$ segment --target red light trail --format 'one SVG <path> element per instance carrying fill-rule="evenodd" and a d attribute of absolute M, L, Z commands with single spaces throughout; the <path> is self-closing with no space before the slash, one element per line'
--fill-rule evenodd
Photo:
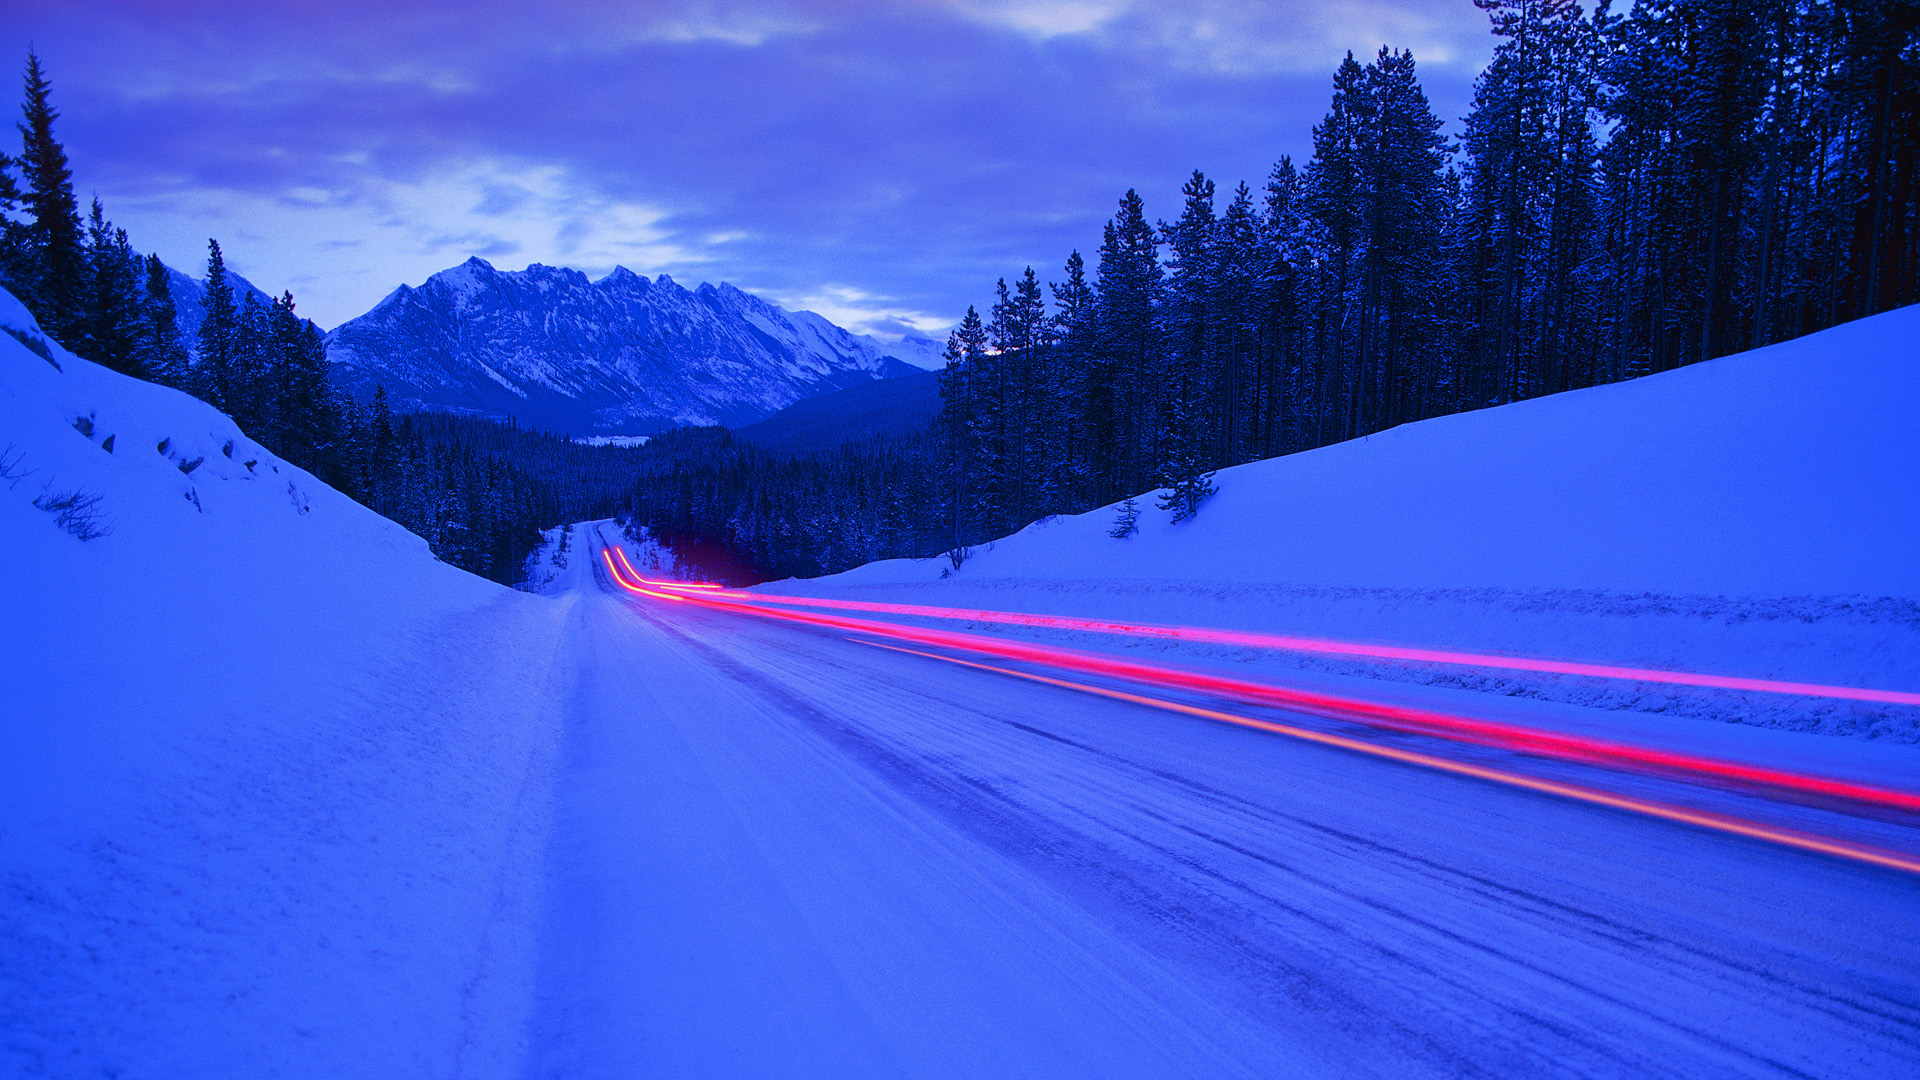
<path fill-rule="evenodd" d="M 1455 715 L 1160 666 L 1057 647 L 951 631 L 779 608 L 755 602 L 759 598 L 701 583 L 699 592 L 662 593 L 641 585 L 691 589 L 690 583 L 656 582 L 639 577 L 618 547 L 601 552 L 615 581 L 628 592 L 712 608 L 990 656 L 1300 712 L 1336 720 L 1417 733 L 1553 759 L 1629 769 L 1697 782 L 1707 780 L 1744 784 L 1857 805 L 1920 813 L 1919 794 Z M 910 649 L 882 647 L 1263 730 L 1592 802 L 1916 872 L 1920 860 L 1699 812 L 1537 779 L 1284 725 Z M 858 605 L 862 610 L 908 608 L 913 605 Z M 616 554 L 627 573 L 616 566 L 609 550 Z"/>
<path fill-rule="evenodd" d="M 1331 734 L 1110 689 L 874 642 L 860 642 L 882 648 L 1192 716 L 1270 732 L 1351 751 L 1706 828 L 1920 874 L 1920 859 L 1745 821 L 1721 815 L 1664 804 L 1391 747 L 1387 747 Z"/>
<path fill-rule="evenodd" d="M 602 547 L 603 561 L 617 583 L 623 588 L 634 593 L 677 602 L 684 602 L 687 598 L 676 594 L 664 593 L 647 589 L 638 584 L 627 581 L 616 566 L 609 552 L 619 550 L 611 547 Z M 620 557 L 621 564 L 627 564 L 623 552 Z M 636 573 L 635 578 L 643 581 L 647 579 L 639 579 Z"/>
<path fill-rule="evenodd" d="M 1147 637 L 1278 650 L 1566 675 L 1920 706 L 1920 693 L 1567 661 L 1319 639 L 1265 633 L 1012 612 L 814 598 L 727 591 L 719 594 L 742 602 L 798 606 Z M 706 584 L 688 587 L 715 588 Z"/>

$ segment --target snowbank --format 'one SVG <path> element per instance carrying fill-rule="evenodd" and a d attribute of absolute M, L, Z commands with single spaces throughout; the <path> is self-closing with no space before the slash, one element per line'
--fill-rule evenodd
<path fill-rule="evenodd" d="M 536 646 L 555 636 L 565 605 L 505 590 L 433 560 L 424 542 L 263 450 L 222 414 L 187 395 L 112 373 L 52 346 L 13 296 L 0 295 L 0 451 L 0 558 L 6 663 L 0 667 L 0 883 L 0 1074 L 386 1076 L 445 1072 L 458 1057 L 472 1074 L 512 1073 L 532 953 L 523 933 L 553 725 L 533 704 L 556 662 Z"/>
<path fill-rule="evenodd" d="M 1231 626 L 1897 688 L 1920 688 L 1920 370 L 1920 307 L 1909 307 L 1778 345 L 1646 378 L 1411 424 L 1362 440 L 1223 470 L 1196 520 L 1175 526 L 1165 512 L 1147 508 L 1134 537 L 1111 539 L 1115 508 L 1045 521 L 979 550 L 951 577 L 947 560 L 877 562 L 827 579 L 773 583 L 765 591 Z M 1348 665 L 1333 668 L 1616 706 L 1732 717 L 1813 729 L 1920 738 L 1920 720 L 1879 710 L 1672 696 L 1636 687 L 1560 687 L 1454 670 L 1412 672 Z"/>

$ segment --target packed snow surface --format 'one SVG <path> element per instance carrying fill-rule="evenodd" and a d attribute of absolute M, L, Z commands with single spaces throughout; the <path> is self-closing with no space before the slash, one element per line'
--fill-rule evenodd
<path fill-rule="evenodd" d="M 1631 593 L 1743 597 L 1838 596 L 1920 598 L 1920 307 L 1909 307 L 1769 347 L 1648 377 L 1400 426 L 1374 436 L 1220 471 L 1215 494 L 1190 524 L 1173 525 L 1144 498 L 1139 534 L 1110 540 L 1114 509 L 1043 522 L 978 553 L 962 575 L 987 578 L 1172 580 L 1403 589 L 1602 589 Z M 943 564 L 938 561 L 873 563 L 835 578 L 846 584 L 917 582 L 936 579 Z"/>
<path fill-rule="evenodd" d="M 509 1075 L 484 1063 L 512 1061 L 528 1007 L 539 839 L 557 718 L 543 690 L 560 663 L 552 645 L 564 605 L 506 590 L 434 561 L 423 541 L 263 450 L 222 414 L 189 396 L 101 369 L 50 343 L 11 295 L 0 299 L 0 461 L 0 566 L 6 659 L 0 672 L 0 1076 L 105 1077 Z M 79 516 L 40 509 L 74 496 Z"/>
<path fill-rule="evenodd" d="M 1909 874 L 1328 748 L 803 628 L 613 590 L 601 551 L 620 545 L 643 574 L 672 574 L 672 553 L 597 522 L 550 530 L 520 593 L 434 563 L 421 541 L 267 453 L 207 405 L 72 358 L 0 293 L 0 543 L 7 656 L 0 695 L 0 1076 L 79 1077 L 1190 1076 L 1896 1076 L 1920 1072 L 1920 915 Z M 797 587 L 989 607 L 1129 611 L 1168 621 L 1293 625 L 1715 660 L 1910 681 L 1913 592 L 1886 566 L 1807 568 L 1790 588 L 1766 589 L 1755 508 L 1805 508 L 1811 468 L 1780 452 L 1761 458 L 1788 487 L 1689 511 L 1690 485 L 1738 485 L 1731 455 L 1688 483 L 1639 446 L 1660 424 L 1609 443 L 1594 412 L 1685 417 L 1648 386 L 1703 400 L 1688 373 L 1410 428 L 1382 439 L 1229 472 L 1197 522 L 1112 541 L 1104 514 L 1043 525 L 981 552 L 944 580 L 932 564 L 892 564 Z M 1360 666 L 1292 672 L 1299 682 L 1915 789 L 1915 747 L 1733 725 L 1683 725 L 1514 685 L 1393 685 Z M 1678 528 L 1723 525 L 1729 567 L 1644 552 L 1585 567 L 1608 544 L 1550 528 L 1564 495 L 1518 488 L 1479 502 L 1529 544 L 1558 536 L 1572 553 L 1513 544 L 1510 564 L 1447 548 L 1478 535 L 1444 495 L 1394 480 L 1396 466 L 1468 497 L 1465 473 L 1497 464 L 1536 480 L 1548 451 L 1629 458 Z M 1782 375 L 1801 408 L 1797 443 L 1832 469 L 1913 450 L 1872 408 L 1911 413 L 1912 380 L 1874 357 L 1881 385 L 1850 404 Z M 1534 763 L 1556 777 L 1911 849 L 1911 824 L 1664 780 Z M 1438 571 L 1391 544 L 1369 544 L 1317 500 L 1400 494 L 1370 520 L 1432 547 Z M 1861 561 L 1894 553 L 1898 508 L 1856 526 Z M 1163 649 L 1159 659 L 1264 674 L 1268 658 Z M 1609 499 L 1629 487 L 1583 457 L 1563 469 Z M 1858 485 L 1827 483 L 1826 508 L 1854 513 Z M 1766 411 L 1730 360 L 1726 398 Z M 1839 339 L 1869 354 L 1885 320 Z M 1656 531 L 1589 514 L 1614 539 Z M 1801 528 L 1782 542 L 1814 552 L 1825 534 Z M 1899 718 L 1832 717 L 1877 733 Z"/>

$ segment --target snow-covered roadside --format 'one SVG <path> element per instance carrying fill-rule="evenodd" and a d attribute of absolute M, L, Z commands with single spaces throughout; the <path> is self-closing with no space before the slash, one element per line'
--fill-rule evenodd
<path fill-rule="evenodd" d="M 562 525 L 543 530 L 541 545 L 527 557 L 525 568 L 526 576 L 518 588 L 531 593 L 549 595 L 564 590 L 559 583 L 566 578 L 574 552 L 573 544 L 576 526 Z"/>
<path fill-rule="evenodd" d="M 1651 377 L 1406 426 L 1366 439 L 1221 471 L 1216 495 L 1193 522 L 1173 526 L 1160 511 L 1143 512 L 1137 535 L 1112 539 L 1113 508 L 1042 522 L 974 552 L 956 573 L 946 560 L 876 562 L 835 577 L 762 585 L 764 592 L 1179 623 L 1908 690 L 1920 689 L 1920 424 L 1920 373 L 1911 344 L 1920 334 L 1920 308 L 1907 308 L 1764 349 Z M 1920 739 L 1916 710 L 1659 688 L 1466 670 L 1183 647 L 1185 654 L 1269 670 L 1394 679 L 1583 704 L 1913 742 Z M 1131 647 L 1183 651 L 1158 641 Z M 1083 636 L 1086 645 L 1130 647 Z"/>
<path fill-rule="evenodd" d="M 0 604 L 6 661 L 0 668 L 0 1001 L 0 1073 L 11 1075 L 515 1075 L 520 1060 L 532 970 L 538 863 L 559 721 L 554 688 L 570 676 L 556 645 L 570 605 L 503 589 L 432 560 L 423 542 L 265 452 L 215 410 L 184 395 L 117 375 L 44 344 L 59 368 L 10 335 L 0 338 L 0 438 L 9 476 L 0 486 Z M 73 529 L 34 503 L 73 494 L 93 515 Z M 45 341 L 14 298 L 0 293 L 0 326 Z"/>

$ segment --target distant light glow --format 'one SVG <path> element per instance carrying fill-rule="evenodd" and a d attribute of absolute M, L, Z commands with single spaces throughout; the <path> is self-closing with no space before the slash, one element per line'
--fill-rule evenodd
<path fill-rule="evenodd" d="M 619 586 L 628 592 L 676 602 L 684 602 L 686 598 L 678 595 L 649 590 L 636 583 L 628 581 L 621 573 L 620 569 L 616 567 L 609 547 L 603 547 L 601 552 L 603 560 L 609 572 Z M 626 561 L 622 555 L 622 562 Z"/>
<path fill-rule="evenodd" d="M 607 545 L 602 551 L 612 551 L 626 569 L 627 573 L 634 581 L 658 587 L 677 589 L 687 588 L 696 589 L 724 589 L 725 586 L 713 583 L 699 582 L 695 583 L 671 581 L 657 581 L 643 577 L 632 566 L 623 549 L 616 545 Z"/>

